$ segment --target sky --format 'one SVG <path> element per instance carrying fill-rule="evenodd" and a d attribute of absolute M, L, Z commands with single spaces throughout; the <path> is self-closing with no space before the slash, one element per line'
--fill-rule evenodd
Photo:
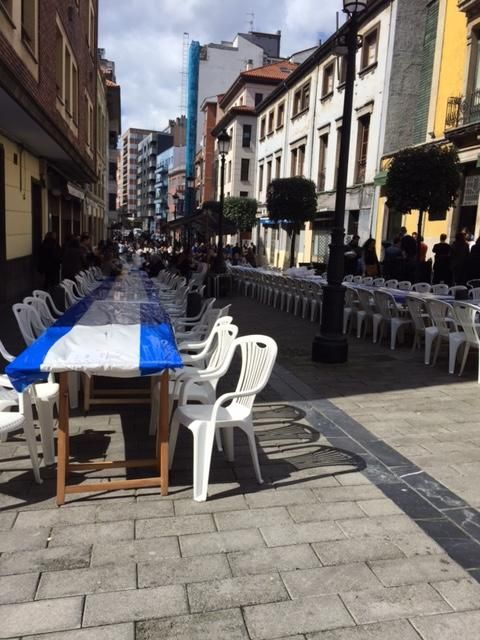
<path fill-rule="evenodd" d="M 248 32 L 251 28 L 250 22 L 253 18 L 253 30 L 274 33 L 281 29 L 281 55 L 287 57 L 294 52 L 314 46 L 320 39 L 324 40 L 335 30 L 336 12 L 341 10 L 343 0 L 99 0 L 99 47 L 106 49 L 106 57 L 115 62 L 117 83 L 121 84 L 122 130 L 133 127 L 161 130 L 168 126 L 168 120 L 180 115 L 182 59 L 184 32 L 188 33 L 189 40 L 197 40 L 202 44 L 233 39 L 238 32 Z"/>

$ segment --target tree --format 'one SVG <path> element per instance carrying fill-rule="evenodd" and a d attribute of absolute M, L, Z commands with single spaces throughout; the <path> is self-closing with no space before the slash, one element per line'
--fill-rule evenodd
<path fill-rule="evenodd" d="M 267 207 L 270 219 L 283 223 L 287 231 L 291 236 L 290 267 L 294 267 L 295 257 L 295 239 L 306 221 L 310 220 L 314 217 L 317 207 L 317 202 L 315 185 L 312 181 L 302 177 L 292 177 L 290 178 L 281 178 L 272 180 L 267 190 Z"/>
<path fill-rule="evenodd" d="M 413 210 L 418 210 L 417 257 L 420 253 L 420 239 L 422 231 L 423 216 L 426 212 L 431 220 L 444 220 L 448 210 L 455 202 L 460 184 L 460 174 L 458 166 L 458 156 L 456 150 L 452 147 L 430 146 L 407 148 L 397 153 L 394 157 L 388 171 L 386 184 L 387 206 L 401 213 L 409 213 Z"/>
<path fill-rule="evenodd" d="M 252 198 L 238 197 L 227 197 L 224 201 L 224 216 L 236 225 L 238 232 L 251 230 L 250 229 L 256 225 L 256 216 L 258 204 L 256 200 Z"/>

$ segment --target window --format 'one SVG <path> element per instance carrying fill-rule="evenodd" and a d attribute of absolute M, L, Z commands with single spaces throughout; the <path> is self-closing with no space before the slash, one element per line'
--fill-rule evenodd
<path fill-rule="evenodd" d="M 326 165 L 328 145 L 328 133 L 321 136 L 320 137 L 319 154 L 318 177 L 317 187 L 320 192 L 325 190 Z"/>
<path fill-rule="evenodd" d="M 291 160 L 290 177 L 293 177 L 297 175 L 296 173 L 297 161 L 297 152 L 298 154 L 297 148 L 291 150 Z"/>
<path fill-rule="evenodd" d="M 258 195 L 259 193 L 259 196 L 263 189 L 264 166 L 263 164 L 262 164 L 260 165 L 259 166 L 259 170 L 258 189 Z"/>
<path fill-rule="evenodd" d="M 276 156 L 275 161 L 275 176 L 276 178 L 280 178 L 281 164 L 281 156 Z"/>
<path fill-rule="evenodd" d="M 261 119 L 260 124 L 260 139 L 264 138 L 265 136 L 266 122 L 266 118 L 265 116 Z"/>
<path fill-rule="evenodd" d="M 268 117 L 268 126 L 267 133 L 270 134 L 273 132 L 274 128 L 274 112 L 273 110 L 269 112 Z"/>
<path fill-rule="evenodd" d="M 337 63 L 339 67 L 339 81 L 340 85 L 343 85 L 346 81 L 346 68 L 347 64 L 346 60 L 346 56 L 342 55 L 337 58 Z"/>
<path fill-rule="evenodd" d="M 232 160 L 228 161 L 227 170 L 227 182 L 231 182 L 232 168 Z"/>
<path fill-rule="evenodd" d="M 63 37 L 57 25 L 56 32 L 56 83 L 57 97 L 63 101 Z"/>
<path fill-rule="evenodd" d="M 363 41 L 362 53 L 361 68 L 362 70 L 367 68 L 374 64 L 377 60 L 378 46 L 378 27 L 375 27 L 365 35 L 364 34 Z"/>
<path fill-rule="evenodd" d="M 74 123 L 78 125 L 78 71 L 75 65 L 72 62 L 72 114 Z"/>
<path fill-rule="evenodd" d="M 293 106 L 293 116 L 294 116 L 308 109 L 309 105 L 310 93 L 310 81 L 305 84 L 299 89 L 294 93 Z"/>
<path fill-rule="evenodd" d="M 365 174 L 367 158 L 370 121 L 370 113 L 358 119 L 358 130 L 357 153 L 356 183 L 365 183 Z"/>
<path fill-rule="evenodd" d="M 261 93 L 255 93 L 254 100 L 255 106 L 256 106 L 262 102 L 263 98 L 263 94 Z"/>
<path fill-rule="evenodd" d="M 250 163 L 249 159 L 242 158 L 241 161 L 241 171 L 240 180 L 243 181 L 248 181 L 249 179 L 249 163 Z"/>
<path fill-rule="evenodd" d="M 251 144 L 252 129 L 252 125 L 248 124 L 244 125 L 243 124 L 242 135 L 242 147 L 247 148 L 249 148 Z"/>
<path fill-rule="evenodd" d="M 65 73 L 64 83 L 65 91 L 64 96 L 64 100 L 66 111 L 71 114 L 71 77 L 71 56 L 67 46 L 65 46 L 65 54 L 64 75 Z"/>
<path fill-rule="evenodd" d="M 329 96 L 333 93 L 334 85 L 334 62 L 325 67 L 323 73 L 322 94 L 322 98 Z"/>
<path fill-rule="evenodd" d="M 36 15 L 37 3 L 33 0 L 22 0 L 21 5 L 21 10 L 22 40 L 30 49 L 34 54 L 36 46 Z"/>
<path fill-rule="evenodd" d="M 272 162 L 271 160 L 267 162 L 267 179 L 266 183 L 267 189 L 270 184 L 272 179 Z"/>
<path fill-rule="evenodd" d="M 338 174 L 340 158 L 340 150 L 341 144 L 342 130 L 340 126 L 337 130 L 337 142 L 336 151 L 335 172 L 335 186 L 336 188 L 338 178 Z"/>
<path fill-rule="evenodd" d="M 90 0 L 89 4 L 88 33 L 88 44 L 91 52 L 95 52 L 95 14 L 92 2 Z"/>
<path fill-rule="evenodd" d="M 109 196 L 109 210 L 112 211 L 116 210 L 116 194 L 110 193 Z"/>
<path fill-rule="evenodd" d="M 240 197 L 243 198 L 248 198 L 248 192 L 246 191 L 240 191 L 239 194 Z"/>
<path fill-rule="evenodd" d="M 94 116 L 93 105 L 87 93 L 85 93 L 85 104 L 87 125 L 86 138 L 86 144 L 91 153 L 93 150 L 93 142 L 94 120 Z"/>
<path fill-rule="evenodd" d="M 303 176 L 304 172 L 305 149 L 305 145 L 301 145 L 298 147 L 297 162 L 297 174 L 295 175 Z"/>
<path fill-rule="evenodd" d="M 277 112 L 277 123 L 276 125 L 277 129 L 282 127 L 284 124 L 284 120 L 285 104 L 283 101 L 282 103 L 278 105 Z"/>

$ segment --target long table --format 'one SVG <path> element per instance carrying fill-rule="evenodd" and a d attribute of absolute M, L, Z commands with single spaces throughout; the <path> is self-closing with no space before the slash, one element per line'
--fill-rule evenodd
<path fill-rule="evenodd" d="M 51 372 L 59 374 L 60 395 L 59 400 L 57 475 L 57 505 L 64 504 L 65 494 L 82 492 L 160 486 L 162 496 L 168 494 L 168 396 L 169 370 L 183 366 L 176 344 L 170 320 L 157 295 L 153 284 L 144 273 L 133 268 L 117 277 L 106 279 L 93 292 L 71 307 L 31 345 L 4 369 L 16 390 L 21 392 L 33 383 L 45 380 Z M 160 377 L 160 413 L 155 459 L 104 462 L 72 463 L 69 458 L 69 425 L 68 374 L 72 371 L 88 375 L 129 378 L 144 376 Z M 146 478 L 76 485 L 67 485 L 66 480 L 69 471 L 103 469 L 117 467 L 154 467 L 158 469 L 158 476 Z"/>

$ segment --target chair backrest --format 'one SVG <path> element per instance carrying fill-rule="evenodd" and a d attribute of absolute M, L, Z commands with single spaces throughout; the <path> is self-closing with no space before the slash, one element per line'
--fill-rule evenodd
<path fill-rule="evenodd" d="M 449 287 L 447 284 L 441 283 L 440 284 L 436 284 L 432 285 L 432 293 L 439 295 L 447 295 L 449 291 Z"/>
<path fill-rule="evenodd" d="M 221 367 L 225 362 L 231 345 L 234 339 L 237 337 L 239 329 L 236 325 L 229 323 L 224 323 L 214 327 L 210 336 L 215 342 L 215 346 L 212 351 L 205 370 L 211 372 Z"/>
<path fill-rule="evenodd" d="M 455 326 L 454 322 L 452 324 L 452 319 L 454 320 L 454 314 L 452 305 L 442 300 L 429 299 L 426 303 L 426 306 L 432 322 L 437 329 L 440 335 L 447 336 Z"/>
<path fill-rule="evenodd" d="M 457 291 L 467 291 L 468 289 L 468 287 L 464 285 L 454 285 L 449 288 L 448 293 L 450 295 L 455 295 Z"/>
<path fill-rule="evenodd" d="M 251 409 L 255 400 L 256 394 L 260 392 L 266 385 L 269 379 L 277 356 L 278 350 L 277 344 L 271 337 L 262 335 L 247 335 L 234 340 L 232 346 L 232 350 L 240 348 L 242 361 L 240 373 L 234 393 L 238 395 L 232 398 L 232 403 L 239 404 Z"/>
<path fill-rule="evenodd" d="M 37 311 L 30 305 L 21 303 L 15 303 L 12 307 L 13 312 L 18 324 L 21 333 L 27 346 L 31 344 L 46 330 Z"/>
<path fill-rule="evenodd" d="M 360 284 L 361 282 L 362 284 L 363 277 L 361 276 L 354 276 L 352 280 L 352 282 Z"/>
<path fill-rule="evenodd" d="M 33 296 L 40 299 L 44 300 L 47 304 L 52 315 L 58 317 L 62 315 L 62 313 L 56 306 L 51 296 L 48 292 L 41 290 L 33 290 Z"/>
<path fill-rule="evenodd" d="M 367 276 L 368 277 L 363 277 L 361 282 L 365 285 L 372 285 L 373 283 L 373 277 Z"/>
<path fill-rule="evenodd" d="M 425 318 L 426 310 L 425 305 L 423 300 L 419 297 L 407 296 L 406 301 L 407 307 L 413 322 L 415 329 L 420 332 L 423 332 L 426 326 L 426 316 Z"/>
<path fill-rule="evenodd" d="M 1 340 L 0 341 L 0 355 L 8 362 L 12 362 L 15 358 L 15 356 L 14 356 L 8 352 Z"/>
<path fill-rule="evenodd" d="M 397 289 L 399 283 L 397 279 L 390 279 L 385 282 L 385 287 L 395 289 Z"/>
<path fill-rule="evenodd" d="M 464 332 L 466 341 L 471 345 L 478 346 L 480 343 L 480 339 L 477 319 L 480 313 L 480 309 L 477 305 L 456 301 L 453 305 L 453 311 L 454 317 L 458 325 L 460 325 Z"/>
<path fill-rule="evenodd" d="M 431 292 L 431 286 L 429 283 L 425 282 L 418 282 L 420 283 L 415 283 L 410 289 L 418 293 L 427 293 Z"/>
<path fill-rule="evenodd" d="M 480 287 L 473 287 L 475 288 L 471 288 L 468 292 L 468 295 L 470 299 L 477 300 L 480 298 Z"/>
<path fill-rule="evenodd" d="M 362 309 L 367 315 L 371 316 L 376 311 L 375 306 L 372 302 L 372 295 L 370 290 L 364 289 L 360 287 L 356 289 L 360 305 Z"/>
<path fill-rule="evenodd" d="M 347 287 L 345 293 L 345 308 L 349 308 L 351 309 L 356 306 L 358 299 L 357 291 L 351 287 Z"/>
<path fill-rule="evenodd" d="M 23 303 L 28 304 L 35 308 L 38 313 L 43 324 L 47 327 L 51 326 L 55 321 L 55 319 L 51 313 L 46 302 L 38 297 L 29 296 L 24 298 Z"/>
<path fill-rule="evenodd" d="M 372 284 L 374 285 L 372 286 L 376 286 L 380 287 L 385 285 L 385 279 L 382 277 L 376 277 L 378 278 L 374 278 Z"/>
<path fill-rule="evenodd" d="M 343 282 L 352 282 L 354 277 L 352 274 L 351 274 L 344 276 Z"/>
<path fill-rule="evenodd" d="M 85 276 L 80 274 L 76 274 L 78 275 L 75 275 L 75 280 L 78 291 L 84 296 L 88 295 L 90 288 Z"/>
<path fill-rule="evenodd" d="M 65 280 L 60 283 L 60 287 L 64 290 L 65 294 L 65 304 L 66 308 L 70 307 L 81 299 L 75 295 L 74 290 L 74 283 L 69 280 Z"/>
<path fill-rule="evenodd" d="M 397 317 L 399 314 L 393 295 L 387 292 L 381 291 L 374 291 L 374 298 L 379 311 L 383 318 L 390 320 L 393 317 Z"/>
<path fill-rule="evenodd" d="M 466 284 L 469 288 L 473 288 L 480 287 L 480 279 L 469 279 Z"/>
<path fill-rule="evenodd" d="M 398 284 L 398 289 L 403 290 L 410 291 L 412 287 L 412 283 L 409 281 L 405 281 L 399 281 Z"/>

